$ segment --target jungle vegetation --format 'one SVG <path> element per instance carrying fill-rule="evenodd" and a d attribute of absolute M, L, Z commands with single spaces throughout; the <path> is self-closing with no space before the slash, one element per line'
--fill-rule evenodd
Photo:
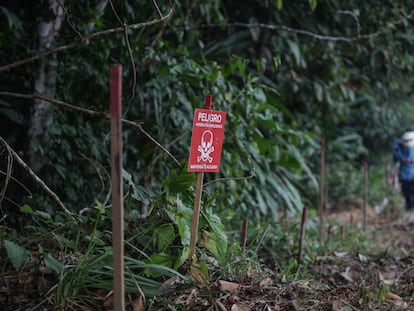
<path fill-rule="evenodd" d="M 109 65 L 123 64 L 124 127 L 123 132 L 127 254 L 129 269 L 147 295 L 155 294 L 160 277 L 178 273 L 188 257 L 189 230 L 194 193 L 195 174 L 186 172 L 194 108 L 202 108 L 205 95 L 213 95 L 213 109 L 227 112 L 227 117 L 220 173 L 205 174 L 200 231 L 205 251 L 224 264 L 235 250 L 242 221 L 248 218 L 252 225 L 250 244 L 266 230 L 268 224 L 289 215 L 296 216 L 306 205 L 315 216 L 319 198 L 320 140 L 326 140 L 328 204 L 344 197 L 362 197 L 362 164 L 367 160 L 370 177 L 369 203 L 373 205 L 387 197 L 386 166 L 392 162 L 391 145 L 413 122 L 414 12 L 409 0 L 373 1 L 306 0 L 286 1 L 279 0 L 121 1 L 39 1 L 5 0 L 0 5 L 0 240 L 3 270 L 12 265 L 16 270 L 31 264 L 26 261 L 36 251 L 42 257 L 31 261 L 33 265 L 43 263 L 59 276 L 57 305 L 71 303 L 65 297 L 76 297 L 75 284 L 97 288 L 110 288 L 107 262 L 110 257 L 110 218 L 111 201 L 109 131 Z M 288 244 L 277 244 L 263 250 L 291 254 Z M 137 284 L 131 276 L 126 287 L 131 292 Z M 75 270 L 81 268 L 88 272 L 80 280 Z"/>

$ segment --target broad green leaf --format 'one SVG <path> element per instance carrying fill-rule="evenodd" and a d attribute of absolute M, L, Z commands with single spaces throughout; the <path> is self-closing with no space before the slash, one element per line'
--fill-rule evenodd
<path fill-rule="evenodd" d="M 20 209 L 21 212 L 27 214 L 33 214 L 33 209 L 28 204 L 24 204 Z"/>
<path fill-rule="evenodd" d="M 276 8 L 280 11 L 283 7 L 283 0 L 276 0 Z"/>
<path fill-rule="evenodd" d="M 46 266 L 56 272 L 57 274 L 61 274 L 64 268 L 64 264 L 59 261 L 56 259 L 49 253 L 45 258 L 44 261 Z"/>
<path fill-rule="evenodd" d="M 174 228 L 172 224 L 166 224 L 156 228 L 155 227 L 154 234 L 155 241 L 157 245 L 157 249 L 160 251 L 165 251 L 166 248 L 175 240 L 176 236 Z"/>
<path fill-rule="evenodd" d="M 42 211 L 37 210 L 34 212 L 35 214 L 40 216 L 46 220 L 50 220 L 51 219 L 51 215 L 49 213 Z"/>
<path fill-rule="evenodd" d="M 312 11 L 316 11 L 315 10 L 317 6 L 318 1 L 316 0 L 309 0 L 309 4 Z"/>
<path fill-rule="evenodd" d="M 172 268 L 172 267 L 174 263 L 174 259 L 172 256 L 165 253 L 159 253 L 151 256 L 149 260 L 146 260 L 147 264 L 151 263 L 153 266 L 147 266 L 144 273 L 148 276 L 153 277 L 158 277 L 164 275 L 165 273 L 164 269 L 160 269 L 156 266 L 163 267 Z"/>
<path fill-rule="evenodd" d="M 4 240 L 4 245 L 6 249 L 8 258 L 9 258 L 13 265 L 15 269 L 19 269 L 26 261 L 31 253 L 28 250 L 23 247 L 18 245 L 12 241 L 8 240 Z"/>
<path fill-rule="evenodd" d="M 288 44 L 292 53 L 293 53 L 296 63 L 296 65 L 300 66 L 301 64 L 302 58 L 299 45 L 295 42 L 291 40 L 288 40 Z"/>

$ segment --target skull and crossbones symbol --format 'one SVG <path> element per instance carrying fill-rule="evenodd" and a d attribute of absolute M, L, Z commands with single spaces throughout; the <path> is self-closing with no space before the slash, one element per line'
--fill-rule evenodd
<path fill-rule="evenodd" d="M 198 146 L 198 151 L 202 154 L 198 157 L 197 158 L 197 162 L 200 162 L 200 160 L 204 162 L 208 161 L 210 164 L 213 160 L 213 158 L 209 155 L 214 151 L 213 140 L 213 133 L 209 130 L 207 130 L 203 132 L 201 139 L 201 145 Z"/>

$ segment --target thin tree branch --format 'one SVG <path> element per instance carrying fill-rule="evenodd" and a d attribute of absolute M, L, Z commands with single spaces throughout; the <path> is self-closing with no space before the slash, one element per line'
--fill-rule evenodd
<path fill-rule="evenodd" d="M 141 124 L 131 121 L 123 119 L 122 118 L 122 122 L 133 126 L 137 128 L 145 135 L 155 144 L 160 148 L 171 158 L 172 158 L 177 165 L 180 165 L 180 162 L 163 146 L 159 143 L 147 132 L 143 129 Z"/>
<path fill-rule="evenodd" d="M 206 186 L 213 183 L 226 181 L 235 180 L 242 180 L 254 178 L 256 176 L 254 172 L 247 176 L 237 177 L 230 177 L 218 178 L 210 181 L 206 183 L 204 183 L 204 186 Z"/>
<path fill-rule="evenodd" d="M 136 77 L 136 70 L 135 61 L 133 56 L 132 51 L 130 44 L 128 32 L 126 23 L 124 26 L 124 33 L 125 41 L 127 48 L 128 55 L 130 60 L 132 71 L 132 79 L 133 79 L 131 95 L 127 101 L 128 105 L 135 96 L 135 90 L 137 82 Z"/>
<path fill-rule="evenodd" d="M 81 41 L 82 39 L 83 41 L 83 37 L 80 31 L 78 31 L 72 23 L 70 17 L 70 16 L 65 6 L 64 5 L 61 0 L 57 0 L 57 2 L 63 10 L 66 17 L 66 21 L 71 29 L 77 34 Z"/>
<path fill-rule="evenodd" d="M 104 118 L 105 119 L 110 119 L 109 113 L 105 112 L 96 111 L 84 108 L 69 104 L 65 102 L 58 100 L 49 98 L 44 96 L 28 94 L 24 94 L 2 91 L 0 91 L 0 96 L 7 96 L 19 98 L 30 99 L 28 100 L 38 99 L 49 102 L 55 104 L 77 111 L 81 112 L 88 115 L 92 117 Z M 140 123 L 124 119 L 120 120 L 126 124 L 130 125 L 138 129 L 153 142 L 160 148 L 170 157 L 171 157 L 176 164 L 180 165 L 179 161 L 163 146 L 154 139 L 149 133 L 145 131 Z"/>
<path fill-rule="evenodd" d="M 131 95 L 127 101 L 128 105 L 135 96 L 136 80 L 136 71 L 135 62 L 130 44 L 129 39 L 127 24 L 122 21 L 119 16 L 111 0 L 109 0 L 109 3 L 111 7 L 113 13 L 118 21 L 118 22 L 124 29 L 124 37 L 127 49 L 128 56 L 131 64 L 132 72 L 132 77 L 133 81 L 132 86 L 132 90 Z M 161 17 L 162 19 L 162 14 Z"/>
<path fill-rule="evenodd" d="M 111 7 L 111 9 L 113 13 L 118 21 L 118 22 L 122 27 L 124 24 L 124 23 L 119 16 L 114 6 L 112 1 L 110 0 L 109 1 L 109 3 Z"/>
<path fill-rule="evenodd" d="M 64 205 L 58 196 L 35 174 L 31 169 L 20 157 L 3 138 L 0 135 L 0 141 L 8 150 L 15 161 L 21 166 L 22 166 L 29 175 L 35 182 L 37 184 L 51 197 L 66 214 L 71 215 L 73 214 L 64 206 Z"/>
<path fill-rule="evenodd" d="M 256 176 L 255 172 L 255 168 L 253 165 L 252 160 L 249 156 L 249 160 L 252 170 L 251 174 L 247 176 L 237 177 L 236 177 L 218 178 L 210 181 L 204 184 L 204 186 L 206 186 L 213 183 L 218 182 L 233 180 L 242 180 L 254 178 Z"/>
<path fill-rule="evenodd" d="M 260 23 L 244 23 L 238 22 L 223 24 L 205 24 L 200 26 L 200 28 L 208 28 L 233 27 L 256 28 L 261 28 L 265 29 L 283 31 L 311 37 L 311 38 L 323 41 L 346 42 L 353 42 L 362 40 L 371 39 L 377 37 L 385 32 L 386 30 L 403 23 L 406 19 L 412 19 L 414 16 L 414 10 L 409 15 L 405 16 L 401 16 L 398 20 L 395 20 L 389 23 L 384 27 L 375 32 L 367 34 L 361 34 L 359 33 L 355 36 L 347 37 L 349 36 L 335 36 L 323 35 L 306 30 L 293 28 L 283 25 L 276 25 Z"/>
<path fill-rule="evenodd" d="M 173 14 L 174 10 L 174 6 L 171 6 L 169 12 L 160 19 L 154 19 L 150 21 L 139 23 L 108 29 L 83 36 L 83 39 L 75 41 L 65 45 L 49 50 L 37 55 L 6 65 L 0 67 L 0 72 L 8 70 L 26 64 L 31 63 L 41 58 L 48 56 L 52 54 L 62 52 L 74 48 L 82 43 L 100 36 L 107 35 L 120 32 L 125 32 L 125 26 L 127 30 L 133 30 L 138 29 L 156 24 L 167 20 L 171 18 Z"/>
<path fill-rule="evenodd" d="M 34 100 L 34 99 L 46 101 L 55 104 L 77 111 L 78 111 L 93 117 L 110 118 L 108 113 L 106 112 L 95 111 L 66 103 L 66 102 L 60 100 L 49 98 L 45 96 L 38 95 L 32 94 L 24 94 L 4 91 L 0 91 L 0 96 L 5 96 L 17 98 L 21 98 L 30 100 Z"/>
<path fill-rule="evenodd" d="M 101 170 L 105 173 L 106 177 L 110 184 L 111 177 L 110 174 L 106 171 L 102 164 L 96 160 L 93 159 L 88 157 L 84 154 L 80 152 L 80 156 L 91 163 L 94 167 L 96 172 L 99 177 L 101 184 L 101 189 L 99 193 L 94 198 L 98 198 L 104 193 L 105 189 L 105 179 L 102 173 L 101 174 Z M 105 201 L 102 202 L 103 205 L 105 205 L 109 199 L 111 195 L 111 190 L 109 189 L 106 194 L 105 197 Z M 96 204 L 95 200 L 92 204 Z"/>
<path fill-rule="evenodd" d="M 161 10 L 160 10 L 158 5 L 156 1 L 157 0 L 153 0 L 153 3 L 160 17 L 161 18 L 162 18 L 162 14 Z"/>
<path fill-rule="evenodd" d="M 357 36 L 360 36 L 360 32 L 361 28 L 360 24 L 359 19 L 354 12 L 347 10 L 340 10 L 337 12 L 341 13 L 339 14 L 350 15 L 354 20 L 356 24 L 357 28 Z"/>
<path fill-rule="evenodd" d="M 12 176 L 10 176 L 10 180 L 14 181 L 17 184 L 27 192 L 29 197 L 32 197 L 33 195 L 31 191 L 22 183 L 19 180 Z M 5 175 L 8 173 L 6 172 L 5 172 L 1 170 L 0 169 L 0 173 L 1 175 Z"/>
<path fill-rule="evenodd" d="M 11 151 L 6 145 L 6 149 L 8 154 L 6 155 L 7 159 L 7 167 L 6 171 L 4 175 L 6 176 L 4 186 L 0 193 L 0 206 L 2 201 L 5 196 L 7 189 L 8 184 L 11 178 L 11 175 L 13 163 L 13 158 L 11 152 Z"/>

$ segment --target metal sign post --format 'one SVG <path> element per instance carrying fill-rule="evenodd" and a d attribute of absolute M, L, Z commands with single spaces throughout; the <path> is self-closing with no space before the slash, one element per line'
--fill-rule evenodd
<path fill-rule="evenodd" d="M 190 244 L 190 261 L 195 253 L 196 240 L 198 229 L 199 217 L 203 183 L 204 172 L 218 172 L 220 167 L 220 163 L 222 147 L 222 142 L 224 134 L 224 127 L 226 116 L 225 112 L 212 110 L 212 96 L 207 94 L 204 109 L 196 109 L 194 115 L 192 136 L 189 160 L 188 169 L 189 172 L 196 172 L 197 176 L 193 214 Z"/>
<path fill-rule="evenodd" d="M 113 260 L 114 269 L 113 276 L 114 308 L 115 311 L 125 311 L 124 283 L 124 264 L 123 260 L 124 254 L 124 233 L 123 220 L 124 216 L 123 199 L 122 160 L 122 124 L 121 120 L 122 116 L 122 65 L 110 65 L 110 99 L 111 135 L 111 169 L 112 191 L 112 207 L 113 221 L 112 228 Z"/>

